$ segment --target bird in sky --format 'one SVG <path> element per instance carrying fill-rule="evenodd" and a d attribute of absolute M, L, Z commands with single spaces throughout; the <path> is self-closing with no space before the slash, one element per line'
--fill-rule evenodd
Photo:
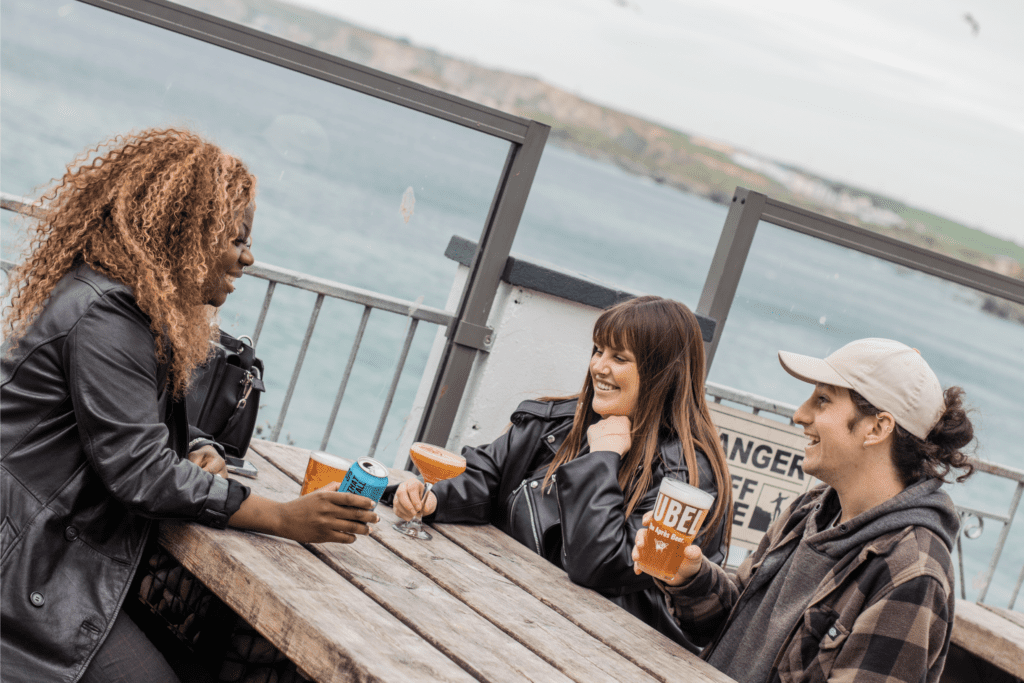
<path fill-rule="evenodd" d="M 978 36 L 980 29 L 980 25 L 976 19 L 968 12 L 963 15 L 964 20 L 970 25 L 974 36 Z"/>

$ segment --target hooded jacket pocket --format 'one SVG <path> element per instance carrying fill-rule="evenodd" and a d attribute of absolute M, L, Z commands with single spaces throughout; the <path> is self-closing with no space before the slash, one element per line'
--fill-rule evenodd
<path fill-rule="evenodd" d="M 807 680 L 828 680 L 836 661 L 850 633 L 849 629 L 839 621 L 839 613 L 828 605 L 820 605 L 805 611 L 799 634 L 799 647 L 791 648 L 790 653 L 802 661 L 797 662 L 791 657 L 790 664 L 793 672 L 801 671 L 808 675 Z"/>

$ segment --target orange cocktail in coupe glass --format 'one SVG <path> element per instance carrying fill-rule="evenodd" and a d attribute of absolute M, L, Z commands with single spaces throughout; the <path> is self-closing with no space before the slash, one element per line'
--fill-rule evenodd
<path fill-rule="evenodd" d="M 429 444 L 417 442 L 411 445 L 410 456 L 413 462 L 420 471 L 424 481 L 425 487 L 419 511 L 413 519 L 393 524 L 394 529 L 406 535 L 423 540 L 431 540 L 431 535 L 423 528 L 422 519 L 422 510 L 428 495 L 434 484 L 442 480 L 450 479 L 460 475 L 466 470 L 466 460 L 461 456 Z"/>

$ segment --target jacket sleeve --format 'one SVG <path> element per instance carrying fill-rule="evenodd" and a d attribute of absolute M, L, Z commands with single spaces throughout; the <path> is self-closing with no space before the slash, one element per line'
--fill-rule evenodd
<path fill-rule="evenodd" d="M 674 588 L 656 579 L 656 584 L 666 595 L 672 614 L 681 627 L 693 636 L 697 644 L 703 646 L 711 642 L 725 625 L 731 611 L 759 565 L 773 546 L 786 532 L 794 511 L 802 507 L 810 497 L 819 495 L 824 490 L 822 486 L 802 495 L 773 523 L 762 537 L 756 550 L 745 558 L 734 574 L 730 574 L 724 569 L 705 557 L 698 572 L 690 581 Z"/>
<path fill-rule="evenodd" d="M 621 457 L 615 452 L 599 451 L 584 454 L 558 468 L 555 477 L 555 489 L 561 522 L 563 566 L 572 581 L 610 595 L 621 595 L 647 589 L 653 585 L 651 577 L 633 573 L 631 555 L 636 533 L 640 527 L 643 514 L 653 508 L 657 493 L 656 487 L 648 492 L 630 516 L 625 515 L 626 500 L 617 480 Z"/>
<path fill-rule="evenodd" d="M 209 445 L 215 449 L 222 459 L 227 455 L 224 447 L 211 436 L 190 423 L 188 426 L 189 436 L 188 452 L 190 453 L 203 447 Z"/>
<path fill-rule="evenodd" d="M 736 576 L 732 577 L 720 566 L 711 562 L 705 557 L 697 574 L 688 582 L 676 587 L 657 581 L 655 582 L 667 596 L 671 612 L 679 625 L 693 637 L 697 645 L 703 646 L 711 642 L 724 625 L 750 575 L 751 557 L 745 559 Z"/>
<path fill-rule="evenodd" d="M 865 608 L 857 618 L 849 634 L 828 632 L 821 648 L 833 647 L 838 649 L 828 680 L 837 683 L 871 680 L 918 682 L 923 680 L 937 681 L 944 665 L 953 620 L 952 603 L 939 580 L 929 575 L 922 575 L 900 584 Z"/>
<path fill-rule="evenodd" d="M 501 502 L 496 500 L 500 486 L 503 466 L 513 442 L 513 430 L 518 428 L 514 425 L 491 444 L 478 447 L 463 447 L 462 454 L 467 460 L 466 472 L 456 478 L 439 482 L 432 489 L 437 499 L 437 512 L 427 520 L 432 522 L 483 524 L 492 522 L 492 514 L 500 509 Z"/>
<path fill-rule="evenodd" d="M 77 426 L 87 459 L 111 495 L 135 513 L 146 517 L 191 519 L 212 526 L 223 528 L 235 510 L 229 509 L 228 480 L 204 471 L 168 447 L 169 433 L 159 409 L 158 371 L 153 338 L 145 319 L 128 293 L 116 290 L 98 300 L 71 330 L 65 342 L 63 356 Z"/>

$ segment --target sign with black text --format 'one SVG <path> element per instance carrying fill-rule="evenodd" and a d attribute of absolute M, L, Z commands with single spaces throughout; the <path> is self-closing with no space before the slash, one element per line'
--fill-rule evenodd
<path fill-rule="evenodd" d="M 734 545 L 752 550 L 756 548 L 768 526 L 800 495 L 819 481 L 803 472 L 802 465 L 807 438 L 800 427 L 758 416 L 732 407 L 711 403 L 712 418 L 718 430 L 732 479 L 734 508 L 733 512 L 732 541 Z"/>

